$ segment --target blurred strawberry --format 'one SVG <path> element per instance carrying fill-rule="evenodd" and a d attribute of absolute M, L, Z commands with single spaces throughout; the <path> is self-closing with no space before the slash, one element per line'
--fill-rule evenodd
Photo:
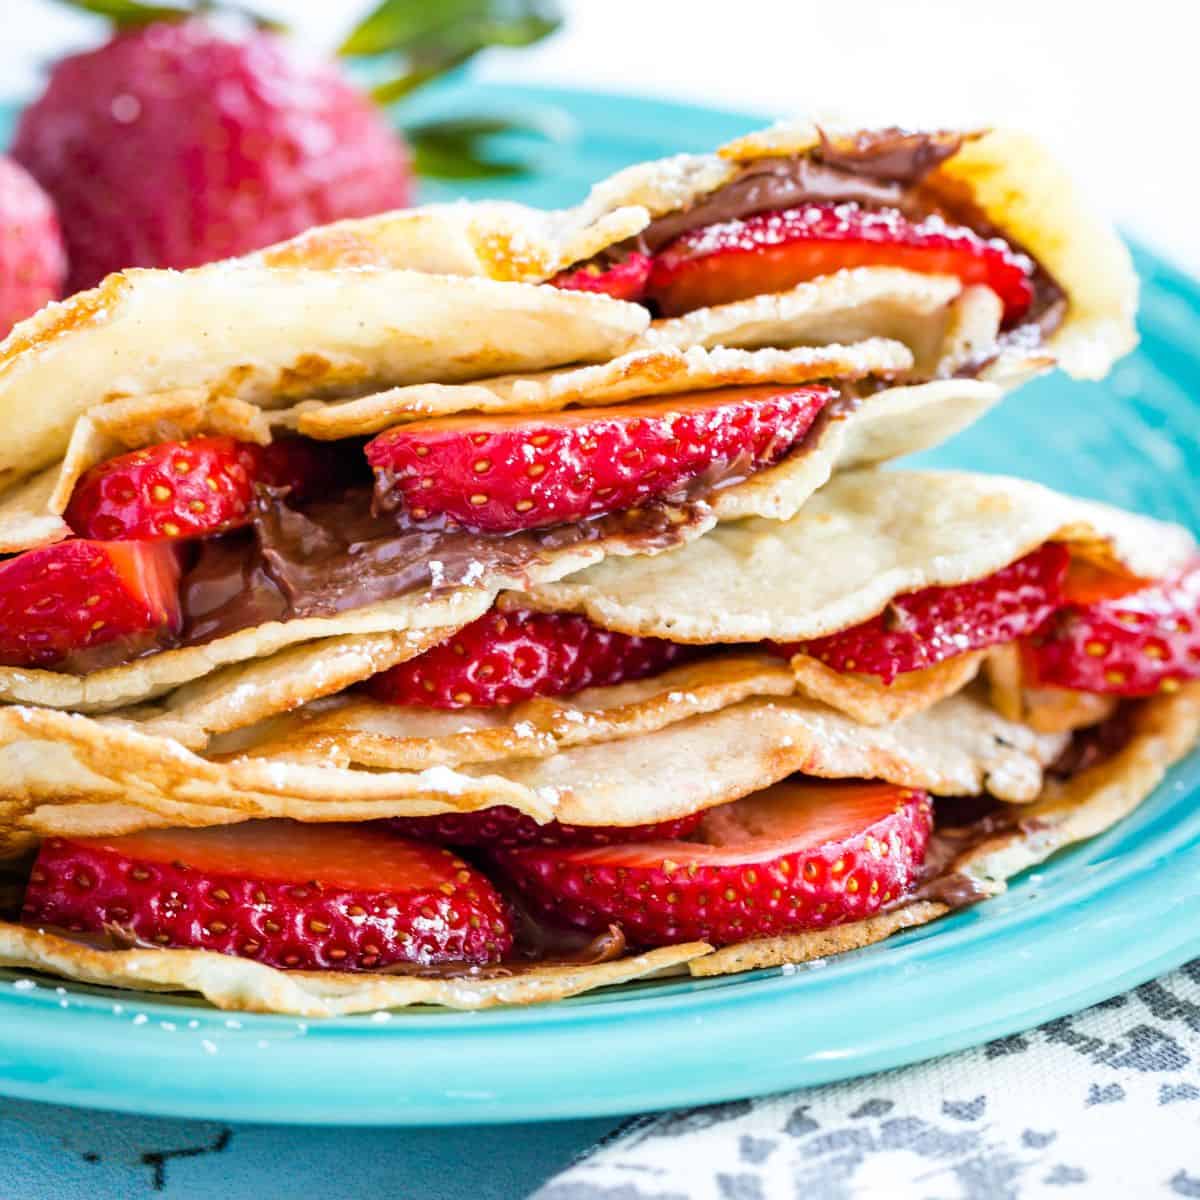
<path fill-rule="evenodd" d="M 60 295 L 66 271 L 66 261 L 61 230 L 51 201 L 39 185 L 24 169 L 8 158 L 0 156 L 0 337 L 6 336 L 12 326 Z"/>
<path fill-rule="evenodd" d="M 331 64 L 298 61 L 275 34 L 255 29 L 235 38 L 194 20 L 158 21 L 122 30 L 96 51 L 69 56 L 53 66 L 46 92 L 21 115 L 12 152 L 57 202 L 71 261 L 70 285 L 75 289 L 92 286 L 107 273 L 131 266 L 185 267 L 250 251 L 320 223 L 374 213 L 406 204 L 412 195 L 407 149 L 379 110 Z"/>

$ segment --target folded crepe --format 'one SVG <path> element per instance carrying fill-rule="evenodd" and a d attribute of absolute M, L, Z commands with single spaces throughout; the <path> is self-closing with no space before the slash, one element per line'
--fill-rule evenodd
<path fill-rule="evenodd" d="M 658 316 L 644 337 L 649 345 L 773 347 L 875 336 L 900 337 L 914 348 L 920 369 L 1010 382 L 1057 362 L 1074 375 L 1099 378 L 1135 341 L 1136 281 L 1127 252 L 1109 226 L 1095 216 L 1061 166 L 1032 138 L 1010 130 L 916 131 L 791 121 L 738 139 L 709 155 L 680 155 L 630 167 L 597 184 L 579 207 L 548 213 L 513 204 L 446 205 L 341 222 L 254 255 L 256 261 L 279 266 L 386 265 L 507 280 L 544 281 L 641 303 Z M 948 319 L 971 326 L 953 366 L 930 352 Z M 970 318 L 954 307 L 972 297 Z"/>
<path fill-rule="evenodd" d="M 949 472 L 856 471 L 837 476 L 791 521 L 742 520 L 659 558 L 609 560 L 572 579 L 505 596 L 489 614 L 375 676 L 369 686 L 287 709 L 270 701 L 299 660 L 244 663 L 148 704 L 100 717 L 17 704 L 0 709 L 0 830 L 24 899 L 22 924 L 0 924 L 0 962 L 118 986 L 197 990 L 217 1005 L 319 1016 L 425 1002 L 465 1008 L 548 999 L 672 970 L 711 975 L 852 950 L 996 893 L 1010 875 L 1113 823 L 1145 797 L 1200 733 L 1200 575 L 1187 531 L 1017 480 Z M 855 687 L 882 704 L 893 688 L 904 697 L 894 712 L 855 709 Z M 313 669 L 322 661 L 316 646 L 287 650 Z M 395 881 L 430 879 L 418 902 Z"/>
<path fill-rule="evenodd" d="M 249 257 L 184 272 L 127 271 L 24 322 L 0 347 L 0 551 L 30 555 L 0 567 L 15 634 L 0 649 L 0 700 L 96 714 L 155 699 L 229 668 L 282 655 L 304 673 L 279 667 L 274 696 L 295 707 L 415 655 L 488 610 L 500 590 L 532 590 L 609 558 L 658 555 L 744 517 L 787 521 L 832 474 L 931 447 L 976 419 L 1012 385 L 1059 356 L 1069 369 L 1099 373 L 1132 343 L 1129 263 L 1111 230 L 1079 213 L 1076 195 L 1037 148 L 1011 135 L 825 131 L 794 125 L 751 137 L 714 154 L 643 165 L 599 185 L 581 208 L 558 214 L 490 204 L 421 210 L 328 227 Z M 43 593 L 51 573 L 82 578 L 61 622 L 32 619 L 59 601 Z M 673 301 L 652 282 L 674 262 L 684 274 Z M 112 591 L 116 610 L 88 614 L 86 604 Z M 646 269 L 642 290 L 609 284 Z"/>
<path fill-rule="evenodd" d="M 1200 568 L 1186 531 L 1005 478 L 874 469 L 955 433 L 1028 375 L 1053 363 L 1096 376 L 1132 344 L 1133 287 L 1124 251 L 1031 144 L 1002 134 L 835 133 L 791 126 L 706 155 L 630 169 L 563 214 L 498 205 L 440 207 L 334 226 L 246 258 L 186 272 L 127 272 L 20 325 L 0 349 L 0 571 L 0 853 L 6 875 L 0 963 L 112 986 L 196 991 L 220 1006 L 321 1016 L 418 1003 L 467 1008 L 550 999 L 666 972 L 721 973 L 852 949 L 996 893 L 1012 873 L 1112 823 L 1142 799 L 1200 731 Z"/>
<path fill-rule="evenodd" d="M 1066 846 L 1106 830 L 1135 808 L 1200 737 L 1200 686 L 1137 703 L 1062 760 L 1031 805 L 967 807 L 882 783 L 823 784 L 802 775 L 712 809 L 700 819 L 650 831 L 644 843 L 558 844 L 579 834 L 561 825 L 540 845 L 526 837 L 463 853 L 487 864 L 481 870 L 462 857 L 357 825 L 325 825 L 316 840 L 295 822 L 259 821 L 236 827 L 234 841 L 221 829 L 86 839 L 70 834 L 49 839 L 28 875 L 21 923 L 0 920 L 0 964 L 87 983 L 149 991 L 195 992 L 217 1007 L 318 1018 L 419 1004 L 468 1009 L 560 999 L 597 988 L 682 971 L 708 976 L 807 961 L 857 949 L 1002 892 L 1008 879 Z M 411 879 L 418 869 L 437 886 L 417 896 L 380 892 L 381 880 Z M 507 905 L 485 871 L 514 897 Z M 428 827 L 420 836 L 466 835 Z M 325 878 L 307 875 L 320 862 Z"/>
<path fill-rule="evenodd" d="M 298 370 L 288 356 L 301 341 L 261 334 L 275 362 L 251 367 L 227 349 L 229 314 L 214 305 L 156 355 L 123 360 L 62 330 L 39 343 L 24 326 L 9 339 L 7 369 L 0 364 L 0 410 L 10 411 L 9 474 L 58 453 L 58 461 L 0 494 L 0 549 L 20 555 L 0 567 L 0 599 L 14 634 L 0 649 L 0 699 L 88 712 L 109 711 L 156 697 L 228 666 L 322 643 L 341 670 L 295 702 L 349 685 L 352 660 L 363 664 L 358 679 L 416 652 L 485 612 L 500 589 L 526 589 L 614 555 L 657 554 L 694 539 L 721 521 L 753 515 L 786 520 L 839 468 L 880 461 L 936 444 L 984 412 L 998 394 L 967 379 L 895 384 L 913 364 L 906 346 L 886 339 L 783 350 L 641 349 L 592 365 L 446 384 L 473 354 L 490 363 L 511 336 L 508 359 L 592 358 L 619 343 L 642 310 L 610 300 L 533 286 L 366 271 L 389 278 L 399 297 L 427 289 L 436 302 L 421 316 L 423 341 L 441 324 L 446 353 L 424 349 L 421 372 L 436 379 L 339 402 L 312 398 L 280 408 Z M 26 615 L 58 603 L 39 594 L 49 571 L 81 576 L 72 607 L 115 591 L 117 609 L 43 623 Z M 403 352 L 387 348 L 363 368 L 376 381 L 405 373 Z M 105 311 L 112 324 L 77 335 L 104 340 L 132 336 L 119 301 Z M 249 268 L 217 267 L 170 277 L 170 286 L 187 292 L 190 274 L 223 273 L 234 291 Z M 295 288 L 321 297 L 329 273 L 308 272 Z M 77 370 L 59 370 L 75 354 L 93 358 L 86 389 Z M 306 332 L 323 362 L 337 355 L 311 322 Z M 167 286 L 151 271 L 131 284 L 139 313 L 143 286 Z M 391 343 L 381 306 L 375 349 Z M 539 351 L 522 323 L 548 331 Z M 502 319 L 490 324 L 482 317 L 503 299 Z M 333 655 L 359 638 L 359 655 Z M 33 388 L 55 403 L 32 403 Z"/>

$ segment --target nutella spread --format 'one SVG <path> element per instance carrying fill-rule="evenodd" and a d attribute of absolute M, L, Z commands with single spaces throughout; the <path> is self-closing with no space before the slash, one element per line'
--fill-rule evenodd
<path fill-rule="evenodd" d="M 663 215 L 650 223 L 637 238 L 642 248 L 651 254 L 673 239 L 696 228 L 742 218 L 764 211 L 783 209 L 807 203 L 855 202 L 866 208 L 896 208 L 915 220 L 941 210 L 935 203 L 915 190 L 923 176 L 959 149 L 960 139 L 949 135 L 909 134 L 893 130 L 861 134 L 851 141 L 834 144 L 823 138 L 821 145 L 805 156 L 758 159 L 743 167 L 736 177 L 683 211 Z"/>
<path fill-rule="evenodd" d="M 457 587 L 485 586 L 498 575 L 522 580 L 533 566 L 566 549 L 615 539 L 641 553 L 659 552 L 683 543 L 690 529 L 710 515 L 709 498 L 789 456 L 807 453 L 817 447 L 828 423 L 848 415 L 881 381 L 850 381 L 834 392 L 801 440 L 773 447 L 766 464 L 747 453 L 714 463 L 672 491 L 637 508 L 547 527 L 505 534 L 475 533 L 444 521 L 415 522 L 386 498 L 395 494 L 384 479 L 377 493 L 368 485 L 351 486 L 332 497 L 292 508 L 283 492 L 261 488 L 252 527 L 205 540 L 190 549 L 191 558 L 179 585 L 183 624 L 178 636 L 137 634 L 77 653 L 58 665 L 58 669 L 81 675 L 175 646 L 198 645 L 264 623 L 330 616 L 413 593 L 433 594 Z"/>
<path fill-rule="evenodd" d="M 553 552 L 614 537 L 631 538 L 644 551 L 667 549 L 683 540 L 684 530 L 707 511 L 701 501 L 678 507 L 660 504 L 554 527 L 502 535 L 475 534 L 455 527 L 427 528 L 406 523 L 402 514 L 373 513 L 371 488 L 357 487 L 297 511 L 274 497 L 263 496 L 253 529 L 202 543 L 196 564 L 184 575 L 181 591 L 184 613 L 183 644 L 199 644 L 262 622 L 329 616 L 407 594 L 481 585 L 498 572 L 518 577 Z"/>
<path fill-rule="evenodd" d="M 1032 335 L 1044 341 L 1062 324 L 1068 303 L 1061 287 L 1021 245 L 1008 236 L 971 203 L 968 195 L 926 177 L 961 148 L 962 136 L 943 132 L 919 133 L 890 129 L 864 132 L 834 141 L 822 135 L 820 144 L 804 155 L 757 159 L 746 164 L 732 179 L 683 210 L 656 217 L 634 239 L 603 252 L 599 259 L 620 259 L 633 250 L 653 254 L 673 240 L 695 229 L 807 204 L 854 203 L 865 209 L 895 209 L 914 222 L 937 216 L 949 223 L 967 227 L 984 238 L 998 237 L 1034 262 L 1034 300 L 1018 327 L 1003 334 L 1001 341 Z"/>

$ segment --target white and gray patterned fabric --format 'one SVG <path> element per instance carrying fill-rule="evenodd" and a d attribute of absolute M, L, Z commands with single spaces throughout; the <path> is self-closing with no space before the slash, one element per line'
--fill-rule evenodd
<path fill-rule="evenodd" d="M 1179 971 L 1079 1013 L 957 1055 L 865 1078 L 756 1101 L 744 1101 L 633 1119 L 536 1192 L 534 1200 L 1012 1200 L 1200 1198 L 1200 959 Z"/>

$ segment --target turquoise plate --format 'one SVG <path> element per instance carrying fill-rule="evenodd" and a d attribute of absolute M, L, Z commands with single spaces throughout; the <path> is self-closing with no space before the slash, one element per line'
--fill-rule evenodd
<path fill-rule="evenodd" d="M 1001 898 L 856 953 L 787 972 L 772 970 L 716 980 L 646 982 L 543 1007 L 466 1014 L 426 1010 L 320 1022 L 219 1013 L 197 1002 L 39 982 L 0 981 L 0 1094 L 154 1114 L 241 1120 L 341 1124 L 462 1124 L 606 1115 L 724 1100 L 830 1081 L 918 1061 L 1011 1033 L 1101 1000 L 1200 954 L 1200 762 L 1193 758 L 1119 827 L 1025 875 Z M 1144 285 L 1141 349 L 1101 384 L 1075 384 L 1056 376 L 1034 383 L 928 461 L 968 468 L 1019 473 L 1058 487 L 1199 525 L 1197 411 L 1188 389 L 1200 386 L 1200 286 L 1152 256 L 1137 252 Z M 485 190 L 548 205 L 579 199 L 589 182 L 630 161 L 680 150 L 703 150 L 754 125 L 751 116 L 617 96 L 483 86 L 445 90 L 425 102 L 442 110 L 466 103 L 500 113 L 548 104 L 555 110 L 555 139 L 534 145 L 538 174 Z"/>

